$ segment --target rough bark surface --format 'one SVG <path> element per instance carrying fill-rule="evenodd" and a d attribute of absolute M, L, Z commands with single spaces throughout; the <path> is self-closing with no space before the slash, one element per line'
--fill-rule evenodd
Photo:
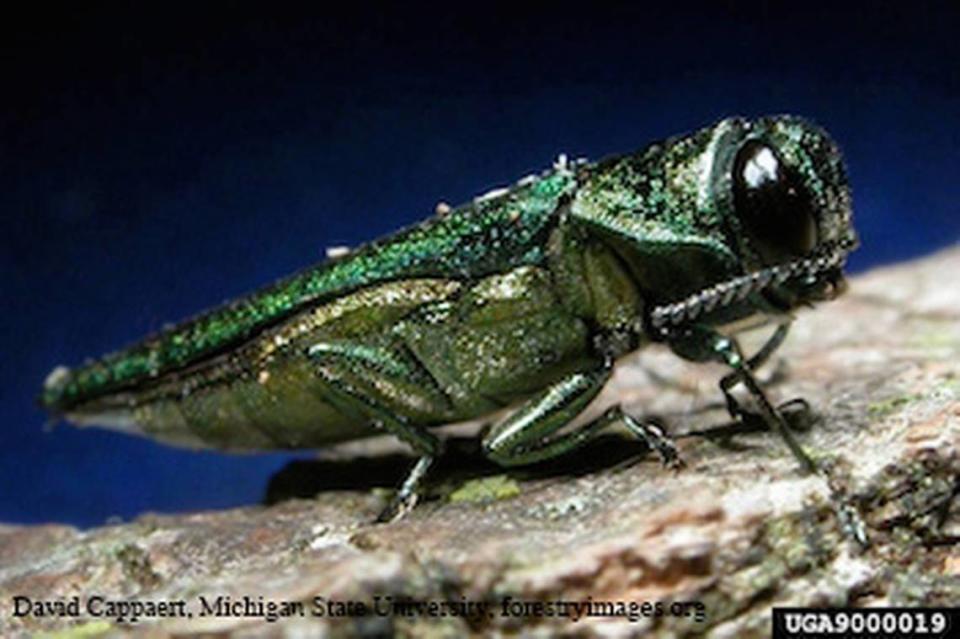
<path fill-rule="evenodd" d="M 621 401 L 633 414 L 661 416 L 677 440 L 687 468 L 671 473 L 626 434 L 607 437 L 569 459 L 509 473 L 483 462 L 465 437 L 454 440 L 445 463 L 433 474 L 426 499 L 402 521 L 386 525 L 371 524 L 389 492 L 411 461 L 391 442 L 369 442 L 290 467 L 271 481 L 268 506 L 178 515 L 145 515 L 132 522 L 81 531 L 68 526 L 0 527 L 0 635 L 59 630 L 57 636 L 125 635 L 159 637 L 197 633 L 231 636 L 339 636 L 396 634 L 440 636 L 513 632 L 534 635 L 767 637 L 773 605 L 943 605 L 960 603 L 960 418 L 960 258 L 958 248 L 913 262 L 875 270 L 854 279 L 846 297 L 801 314 L 789 339 L 764 372 L 772 399 L 807 398 L 822 418 L 799 439 L 830 470 L 836 490 L 847 496 L 866 522 L 872 545 L 864 551 L 842 533 L 825 480 L 803 474 L 781 441 L 770 432 L 722 436 L 727 419 L 716 384 L 722 369 L 686 364 L 667 352 L 650 349 L 620 367 L 602 401 Z M 103 619 L 13 618 L 12 597 L 85 599 L 92 594 L 118 599 L 185 600 L 195 616 L 125 624 Z M 492 612 L 479 618 L 414 616 L 312 617 L 310 601 L 371 601 L 374 596 L 433 601 L 486 601 Z M 627 618 L 502 615 L 506 597 L 527 602 L 569 600 L 665 602 L 665 614 Z M 201 616 L 199 595 L 307 602 L 307 615 L 269 622 L 259 617 Z M 702 601 L 704 617 L 670 615 L 669 603 Z M 710 438 L 694 435 L 711 428 Z"/>

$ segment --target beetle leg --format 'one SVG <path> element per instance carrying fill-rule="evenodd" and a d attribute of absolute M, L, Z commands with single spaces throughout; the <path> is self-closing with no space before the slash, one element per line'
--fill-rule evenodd
<path fill-rule="evenodd" d="M 668 468 L 676 470 L 682 468 L 684 464 L 677 451 L 674 442 L 661 426 L 651 420 L 641 421 L 623 411 L 622 406 L 618 405 L 606 411 L 610 423 L 621 420 L 627 428 L 635 435 L 644 441 L 651 450 L 657 451 L 663 465 Z"/>
<path fill-rule="evenodd" d="M 760 416 L 769 428 L 777 432 L 800 463 L 809 472 L 819 472 L 816 464 L 795 439 L 787 422 L 781 413 L 772 406 L 754 376 L 746 361 L 742 357 L 736 344 L 732 339 L 721 343 L 719 353 L 738 374 L 741 382 L 745 385 L 758 407 Z"/>
<path fill-rule="evenodd" d="M 377 523 L 387 523 L 401 518 L 415 506 L 418 496 L 418 487 L 435 459 L 435 455 L 423 455 L 418 460 L 392 499 L 377 517 Z"/>
<path fill-rule="evenodd" d="M 753 374 L 750 360 L 744 359 L 736 342 L 705 326 L 694 325 L 683 328 L 671 329 L 666 336 L 668 342 L 677 354 L 694 361 L 716 361 L 726 364 L 746 387 L 760 409 L 760 415 L 769 429 L 777 432 L 806 471 L 820 474 L 825 479 L 834 499 L 834 506 L 842 527 L 846 533 L 864 547 L 869 545 L 865 524 L 854 506 L 837 491 L 828 472 L 817 465 L 797 442 L 783 417 L 769 402 Z"/>
<path fill-rule="evenodd" d="M 784 341 L 789 331 L 789 323 L 779 324 L 776 330 L 768 339 L 756 354 L 747 361 L 747 367 L 751 370 L 756 370 L 766 362 L 769 358 Z M 742 417 L 744 411 L 730 391 L 734 387 L 741 382 L 741 375 L 737 370 L 726 375 L 721 379 L 720 386 L 725 398 L 729 414 L 735 419 Z"/>
<path fill-rule="evenodd" d="M 770 430 L 777 432 L 806 471 L 817 472 L 817 467 L 815 463 L 797 442 L 783 417 L 770 403 L 754 376 L 750 365 L 751 361 L 744 358 L 736 341 L 702 325 L 695 325 L 683 328 L 671 329 L 667 336 L 668 342 L 673 350 L 680 356 L 693 361 L 713 361 L 725 364 L 732 369 L 731 375 L 735 382 L 743 383 L 759 408 L 759 416 Z M 735 410 L 740 411 L 739 407 L 725 387 L 724 393 L 728 401 L 728 408 L 733 404 Z M 770 356 L 765 350 L 773 351 L 778 344 L 774 344 L 770 349 L 763 348 L 759 354 Z"/>
<path fill-rule="evenodd" d="M 433 461 L 441 452 L 441 441 L 423 426 L 403 414 L 410 406 L 397 405 L 402 399 L 409 403 L 412 395 L 420 405 L 432 403 L 438 412 L 446 409 L 445 399 L 440 391 L 431 385 L 418 363 L 388 349 L 352 343 L 334 342 L 316 344 L 308 349 L 307 353 L 317 364 L 316 374 L 324 380 L 327 399 L 342 412 L 371 421 L 409 445 L 420 457 L 390 503 L 379 516 L 377 521 L 384 522 L 399 518 L 416 504 L 418 487 Z M 417 389 L 409 388 L 409 380 L 417 381 Z"/>
<path fill-rule="evenodd" d="M 726 375 L 721 379 L 720 386 L 724 396 L 728 412 L 733 419 L 741 422 L 745 425 L 759 423 L 761 428 L 767 428 L 767 424 L 762 415 L 744 408 L 731 392 L 736 385 L 742 382 L 742 373 L 737 370 Z M 802 398 L 794 398 L 777 406 L 777 412 L 782 415 L 788 426 L 794 430 L 806 430 L 812 421 L 812 411 L 808 402 Z M 746 368 L 751 371 L 755 371 L 766 362 L 785 340 L 790 328 L 790 323 L 782 323 L 755 354 L 746 361 Z"/>
<path fill-rule="evenodd" d="M 658 425 L 644 423 L 624 413 L 620 406 L 614 406 L 595 419 L 564 434 L 554 434 L 577 417 L 598 394 L 612 374 L 612 364 L 606 364 L 601 368 L 586 372 L 573 373 L 526 402 L 514 413 L 494 426 L 482 441 L 485 456 L 501 466 L 515 466 L 533 463 L 558 456 L 581 446 L 589 441 L 605 428 L 621 420 L 629 430 L 659 454 L 665 466 L 675 468 L 681 465 L 674 444 Z"/>

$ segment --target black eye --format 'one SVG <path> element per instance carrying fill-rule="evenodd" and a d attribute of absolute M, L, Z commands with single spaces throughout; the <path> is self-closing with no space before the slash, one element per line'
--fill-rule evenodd
<path fill-rule="evenodd" d="M 817 243 L 817 227 L 810 196 L 800 180 L 782 163 L 773 149 L 760 141 L 752 140 L 744 144 L 736 156 L 733 173 L 733 190 L 735 210 L 748 231 L 757 244 L 764 259 L 775 260 L 784 253 L 797 256 L 809 253 Z"/>

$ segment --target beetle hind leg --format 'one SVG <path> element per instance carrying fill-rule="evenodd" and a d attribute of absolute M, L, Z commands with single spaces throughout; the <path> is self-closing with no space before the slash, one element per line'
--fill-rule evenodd
<path fill-rule="evenodd" d="M 415 506 L 418 498 L 418 490 L 421 483 L 436 458 L 432 455 L 423 455 L 418 460 L 396 493 L 385 508 L 381 511 L 376 520 L 379 523 L 386 523 L 400 519 Z"/>
<path fill-rule="evenodd" d="M 316 364 L 316 374 L 323 380 L 325 398 L 341 412 L 372 423 L 407 443 L 420 457 L 390 502 L 377 518 L 377 522 L 388 522 L 399 518 L 413 508 L 418 498 L 418 489 L 434 460 L 442 451 L 442 442 L 417 421 L 416 414 L 426 412 L 443 417 L 449 409 L 449 401 L 416 360 L 401 350 L 347 342 L 323 342 L 308 348 L 307 354 Z"/>

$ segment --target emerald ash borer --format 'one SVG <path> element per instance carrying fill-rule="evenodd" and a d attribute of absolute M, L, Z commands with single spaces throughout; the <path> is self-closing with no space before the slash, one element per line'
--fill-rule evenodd
<path fill-rule="evenodd" d="M 565 429 L 601 391 L 618 358 L 659 341 L 687 360 L 721 362 L 731 369 L 719 385 L 734 419 L 755 418 L 780 434 L 808 471 L 817 468 L 795 440 L 780 411 L 768 402 L 753 372 L 784 339 L 795 308 L 834 297 L 842 288 L 845 257 L 856 245 L 847 177 L 838 148 L 823 130 L 794 116 L 755 119 L 729 118 L 695 132 L 652 144 L 640 151 L 595 162 L 558 160 L 550 169 L 454 208 L 440 207 L 433 218 L 314 266 L 78 368 L 55 368 L 44 384 L 41 401 L 46 410 L 77 424 L 96 424 L 174 444 L 232 450 L 307 449 L 388 432 L 410 445 L 420 458 L 381 518 L 392 519 L 414 503 L 417 485 L 442 448 L 431 427 L 484 416 L 510 406 L 510 411 L 483 434 L 482 447 L 488 458 L 503 466 L 524 465 L 575 450 L 611 424 L 621 423 L 673 466 L 679 459 L 665 431 L 614 406 L 587 424 Z M 737 346 L 736 331 L 763 323 L 777 325 L 766 345 L 748 359 Z M 744 406 L 730 391 L 741 383 L 754 401 Z"/>

